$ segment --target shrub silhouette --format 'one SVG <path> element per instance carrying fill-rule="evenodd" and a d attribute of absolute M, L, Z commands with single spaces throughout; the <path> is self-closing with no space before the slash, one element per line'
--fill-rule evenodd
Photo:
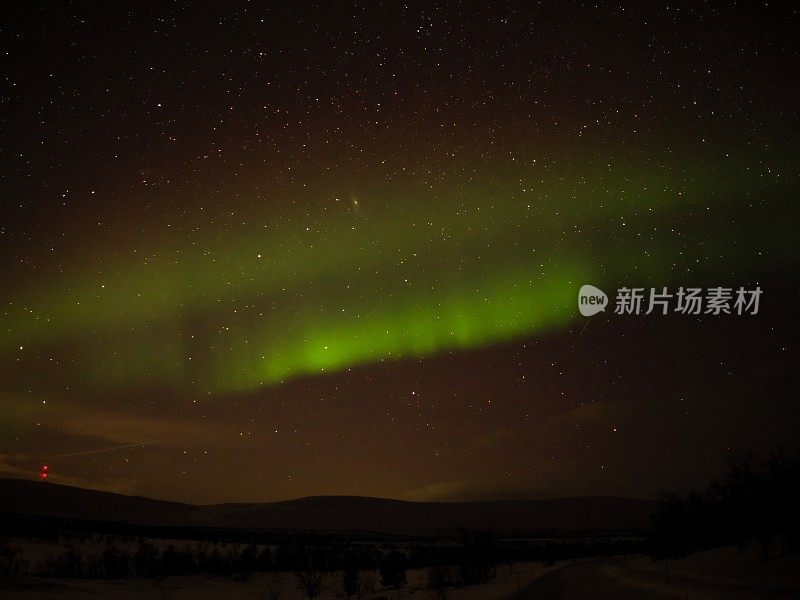
<path fill-rule="evenodd" d="M 447 596 L 447 587 L 454 585 L 454 578 L 452 568 L 446 565 L 435 565 L 428 569 L 426 575 L 428 589 L 434 592 L 438 600 L 445 600 Z"/>
<path fill-rule="evenodd" d="M 381 584 L 387 588 L 396 588 L 406 584 L 406 572 L 408 568 L 408 557 L 403 553 L 395 550 L 386 554 L 381 562 L 379 570 L 381 579 Z"/>
<path fill-rule="evenodd" d="M 295 573 L 300 591 L 310 600 L 315 600 L 325 589 L 325 574 L 312 568 L 308 568 Z"/>
<path fill-rule="evenodd" d="M 358 565 L 354 556 L 349 556 L 342 574 L 342 589 L 346 598 L 351 599 L 358 593 L 359 575 Z"/>

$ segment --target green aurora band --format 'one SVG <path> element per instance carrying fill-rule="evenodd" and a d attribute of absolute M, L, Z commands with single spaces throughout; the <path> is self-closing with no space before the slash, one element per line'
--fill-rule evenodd
<path fill-rule="evenodd" d="M 797 180 L 791 169 L 716 158 L 712 160 L 648 160 L 578 169 L 546 170 L 527 180 L 517 172 L 497 170 L 443 190 L 384 189 L 354 205 L 341 199 L 331 209 L 277 221 L 255 211 L 250 220 L 219 237 L 208 224 L 195 223 L 142 249 L 134 243 L 101 251 L 93 260 L 81 259 L 7 290 L 3 330 L 6 359 L 14 358 L 30 379 L 28 387 L 42 394 L 62 394 L 65 380 L 71 392 L 158 385 L 186 394 L 239 392 L 276 384 L 300 376 L 339 371 L 359 365 L 502 343 L 566 325 L 577 318 L 576 295 L 579 285 L 690 285 L 718 276 L 720 284 L 747 285 L 766 270 L 776 271 L 798 259 L 786 213 Z M 57 379 L 62 388 L 48 388 Z"/>

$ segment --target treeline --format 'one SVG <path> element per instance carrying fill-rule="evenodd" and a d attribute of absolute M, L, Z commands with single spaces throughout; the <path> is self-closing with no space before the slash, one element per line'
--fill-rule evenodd
<path fill-rule="evenodd" d="M 186 544 L 155 544 L 147 540 L 139 540 L 134 547 L 111 538 L 106 541 L 105 548 L 99 552 L 69 543 L 65 545 L 62 552 L 50 555 L 40 566 L 38 574 L 47 576 L 60 577 L 125 579 L 129 577 L 146 578 L 202 575 L 243 578 L 258 572 L 297 570 L 311 564 L 323 571 L 334 570 L 339 562 L 330 548 L 320 547 L 312 548 L 288 546 L 271 547 L 252 544 L 231 546 L 204 543 Z"/>
<path fill-rule="evenodd" d="M 743 551 L 754 544 L 765 559 L 797 553 L 800 549 L 800 454 L 788 455 L 781 449 L 762 463 L 757 463 L 751 458 L 729 460 L 729 468 L 722 478 L 713 482 L 703 492 L 694 492 L 684 495 L 669 493 L 662 494 L 657 510 L 653 517 L 654 532 L 652 542 L 652 554 L 658 558 L 678 558 L 700 550 L 736 544 Z"/>
<path fill-rule="evenodd" d="M 155 578 L 173 575 L 187 575 L 204 574 L 231 577 L 237 574 L 245 575 L 258 571 L 268 570 L 271 564 L 271 549 L 248 546 L 223 549 L 208 545 L 186 546 L 168 545 L 162 548 L 141 539 L 133 550 L 112 540 L 107 543 L 102 551 L 84 551 L 78 546 L 66 544 L 62 552 L 49 555 L 40 566 L 38 574 L 52 577 L 103 578 L 121 580 L 131 577 L 146 578 Z"/>
<path fill-rule="evenodd" d="M 23 557 L 23 553 L 20 547 L 10 545 L 0 540 L 0 576 L 7 575 L 17 575 L 28 570 L 29 564 L 27 560 Z"/>
<path fill-rule="evenodd" d="M 643 551 L 645 539 L 603 538 L 587 538 L 580 540 L 528 540 L 500 539 L 481 532 L 462 532 L 459 536 L 399 543 L 352 542 L 335 544 L 327 536 L 316 540 L 279 544 L 236 544 L 205 542 L 171 542 L 164 540 L 87 535 L 71 536 L 44 559 L 28 566 L 20 549 L 0 542 L 0 569 L 10 573 L 29 572 L 52 577 L 124 579 L 203 575 L 245 579 L 254 573 L 275 572 L 351 572 L 378 571 L 384 587 L 394 587 L 404 584 L 407 569 L 437 568 L 431 577 L 449 585 L 471 585 L 485 582 L 493 577 L 497 566 L 524 561 L 541 561 L 546 563 L 589 556 L 631 554 Z"/>

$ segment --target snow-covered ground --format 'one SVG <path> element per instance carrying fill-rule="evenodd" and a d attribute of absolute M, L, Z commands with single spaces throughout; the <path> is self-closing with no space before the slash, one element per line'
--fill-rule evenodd
<path fill-rule="evenodd" d="M 94 580 L 64 579 L 31 577 L 0 578 L 0 597 L 9 600 L 60 598 L 65 600 L 83 598 L 145 599 L 200 600 L 219 598 L 227 600 L 294 600 L 306 597 L 298 590 L 295 576 L 291 573 L 279 573 L 254 576 L 243 582 L 199 576 L 191 577 L 171 577 L 161 580 L 130 579 L 123 583 Z M 517 564 L 512 567 L 502 566 L 497 568 L 497 577 L 484 585 L 447 588 L 447 598 L 454 600 L 499 600 L 510 596 L 528 585 L 537 577 L 551 569 L 538 562 Z M 383 591 L 379 585 L 370 598 L 392 600 L 411 598 L 418 600 L 434 600 L 436 594 L 426 588 L 426 570 L 408 570 L 406 587 Z M 341 574 L 335 573 L 326 577 L 325 590 L 318 600 L 330 600 L 344 597 L 341 591 Z M 276 599 L 269 594 L 277 587 L 280 591 Z M 367 573 L 377 583 L 378 573 Z"/>
<path fill-rule="evenodd" d="M 571 598 L 601 600 L 634 600 L 640 598 L 728 600 L 783 599 L 800 598 L 800 555 L 765 561 L 760 559 L 754 550 L 740 553 L 734 548 L 721 548 L 667 563 L 653 561 L 646 557 L 587 560 L 577 563 L 563 563 L 550 567 L 534 562 L 497 566 L 497 578 L 484 585 L 446 588 L 449 600 L 479 600 Z M 123 583 L 102 580 L 72 579 L 21 576 L 0 578 L 0 598 L 9 599 L 94 598 L 184 600 L 227 599 L 292 600 L 304 598 L 293 573 L 257 574 L 243 582 L 217 577 L 170 577 L 160 580 L 130 579 Z M 381 590 L 377 572 L 366 572 L 365 576 L 375 583 L 375 592 L 367 597 L 372 599 L 397 600 L 408 598 L 416 600 L 433 600 L 438 596 L 427 588 L 427 569 L 407 571 L 407 584 L 399 589 Z M 326 576 L 324 592 L 317 599 L 324 600 L 343 598 L 341 573 L 333 573 Z M 37 547 L 29 547 L 30 555 L 35 555 Z"/>
<path fill-rule="evenodd" d="M 677 561 L 655 562 L 646 557 L 598 560 L 563 567 L 536 579 L 531 585 L 512 597 L 516 600 L 545 600 L 559 598 L 606 600 L 668 599 L 695 600 L 787 600 L 800 598 L 800 556 L 787 557 L 775 560 L 763 561 L 753 552 L 740 553 L 734 548 L 723 548 L 693 555 Z"/>

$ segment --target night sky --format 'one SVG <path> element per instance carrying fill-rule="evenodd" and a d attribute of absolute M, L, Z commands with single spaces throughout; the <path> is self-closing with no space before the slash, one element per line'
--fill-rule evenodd
<path fill-rule="evenodd" d="M 0 476 L 35 478 L 46 461 L 52 482 L 194 502 L 263 501 L 329 493 L 440 500 L 603 494 L 641 496 L 703 484 L 722 469 L 729 453 L 765 453 L 800 441 L 800 410 L 796 385 L 800 266 L 797 247 L 800 138 L 797 3 L 634 3 L 577 9 L 569 3 L 398 3 L 91 4 L 56 2 L 3 8 L 0 20 L 0 282 Z M 757 315 L 615 315 L 612 308 L 588 319 L 578 313 L 577 294 L 582 284 L 594 284 L 612 295 L 619 287 L 760 287 L 763 291 Z"/>

